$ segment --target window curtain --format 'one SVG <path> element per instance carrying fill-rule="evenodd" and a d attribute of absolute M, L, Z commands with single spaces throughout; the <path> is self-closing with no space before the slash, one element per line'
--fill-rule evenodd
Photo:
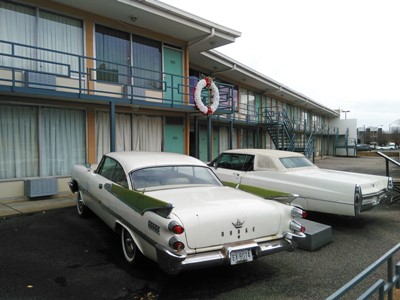
<path fill-rule="evenodd" d="M 70 174 L 72 166 L 76 164 L 84 164 L 86 160 L 86 139 L 85 134 L 86 130 L 85 121 L 85 115 L 84 111 L 78 110 L 71 110 L 52 108 L 42 108 L 41 111 L 41 156 L 41 176 L 49 176 L 66 175 Z"/>
<path fill-rule="evenodd" d="M 35 45 L 35 34 L 36 30 L 35 21 L 35 9 L 30 7 L 7 2 L 0 1 L 0 40 L 2 40 L 33 46 Z M 30 69 L 34 69 L 36 64 L 31 60 L 20 58 L 4 57 L 6 56 L 0 58 L 0 63 L 3 65 L 13 67 Z M 13 55 L 31 58 L 35 58 L 35 50 L 27 47 L 19 46 L 15 46 Z M 12 48 L 10 44 L 0 43 L 0 53 L 12 54 Z"/>
<path fill-rule="evenodd" d="M 237 130 L 234 128 L 232 132 L 233 135 L 232 140 L 232 149 L 236 149 L 238 148 L 237 135 Z"/>
<path fill-rule="evenodd" d="M 128 151 L 132 150 L 139 151 L 161 151 L 162 141 L 162 117 L 152 117 L 117 113 L 116 116 L 116 151 Z M 110 151 L 110 116 L 108 112 L 98 111 L 96 114 L 96 148 L 97 162 L 99 162 L 104 154 Z"/>
<path fill-rule="evenodd" d="M 156 151 L 160 152 L 162 144 L 162 118 L 158 117 L 140 116 L 134 115 L 133 118 L 132 128 L 132 132 L 133 150 L 144 151 Z"/>
<path fill-rule="evenodd" d="M 245 89 L 241 89 L 240 92 L 239 107 L 238 112 L 239 110 L 238 118 L 241 120 L 246 120 L 246 119 L 248 112 L 248 99 L 247 90 Z"/>
<path fill-rule="evenodd" d="M 221 154 L 224 151 L 229 149 L 229 139 L 228 128 L 224 127 L 220 127 L 219 130 L 219 150 Z"/>
<path fill-rule="evenodd" d="M 14 55 L 30 58 L 30 60 L 21 58 L 2 58 L 2 64 L 10 66 L 46 72 L 49 72 L 69 76 L 67 64 L 74 72 L 79 71 L 79 62 L 78 58 L 71 55 L 55 53 L 48 51 L 29 48 L 28 46 L 33 46 L 70 53 L 70 54 L 83 55 L 83 28 L 82 21 L 52 13 L 40 10 L 38 18 L 35 8 L 8 2 L 0 1 L 0 27 L 7 30 L 0 30 L 0 40 L 4 40 L 27 45 L 25 46 L 15 46 Z M 11 55 L 12 48 L 9 44 L 0 43 L 0 51 Z M 39 63 L 31 59 L 37 59 L 44 60 Z M 54 63 L 57 60 L 58 64 Z"/>
<path fill-rule="evenodd" d="M 103 81 L 114 82 L 124 84 L 130 84 L 128 66 L 130 63 L 130 36 L 128 33 L 97 25 L 96 28 L 96 56 L 97 80 Z"/>
<path fill-rule="evenodd" d="M 103 155 L 104 154 L 110 151 L 110 117 L 108 112 L 97 111 L 96 114 L 96 152 L 97 162 L 101 162 L 100 161 Z"/>
<path fill-rule="evenodd" d="M 28 177 L 38 176 L 38 145 L 37 141 L 38 135 L 38 111 L 35 107 L 0 105 L 0 179 L 6 179 Z"/>
<path fill-rule="evenodd" d="M 142 37 L 137 36 L 133 36 L 132 48 L 133 56 L 133 65 L 134 69 L 133 73 L 134 77 L 134 86 L 139 87 L 150 89 L 161 89 L 161 46 L 160 42 L 155 41 Z"/>
<path fill-rule="evenodd" d="M 249 91 L 248 94 L 248 100 L 247 115 L 247 119 L 252 122 L 256 121 L 256 112 L 255 97 L 254 93 L 251 91 Z"/>
<path fill-rule="evenodd" d="M 66 17 L 56 14 L 44 11 L 39 11 L 38 34 L 38 47 L 46 48 L 59 51 L 66 52 L 70 54 L 83 55 L 83 30 L 82 21 Z M 40 62 L 41 69 L 39 70 L 67 76 L 69 76 L 68 67 L 59 63 L 68 65 L 72 71 L 79 72 L 79 58 L 71 55 L 64 54 L 41 50 L 38 50 L 38 58 L 45 61 Z M 53 62 L 58 62 L 58 64 L 52 63 Z"/>
<path fill-rule="evenodd" d="M 111 147 L 110 144 L 110 113 L 102 111 L 98 111 L 96 114 L 96 144 L 97 142 L 96 152 L 97 162 L 99 162 L 104 154 L 110 152 Z M 115 120 L 116 124 L 116 151 L 127 151 L 132 150 L 131 114 L 116 114 Z"/>
<path fill-rule="evenodd" d="M 132 134 L 131 119 L 131 115 L 129 114 L 116 114 L 116 151 L 127 151 L 132 150 Z"/>

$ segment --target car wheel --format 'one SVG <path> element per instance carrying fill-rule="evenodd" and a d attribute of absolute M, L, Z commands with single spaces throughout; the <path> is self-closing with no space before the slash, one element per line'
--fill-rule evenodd
<path fill-rule="evenodd" d="M 79 190 L 77 198 L 77 209 L 78 215 L 82 218 L 86 218 L 88 216 L 89 212 L 89 208 L 85 206 L 81 192 Z"/>
<path fill-rule="evenodd" d="M 121 236 L 122 248 L 126 261 L 130 264 L 136 264 L 141 260 L 142 254 L 134 241 L 133 237 L 130 233 L 126 228 L 122 227 L 121 232 Z"/>

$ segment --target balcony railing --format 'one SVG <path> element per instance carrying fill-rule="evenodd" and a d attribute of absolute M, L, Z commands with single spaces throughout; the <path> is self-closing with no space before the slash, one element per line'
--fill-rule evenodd
<path fill-rule="evenodd" d="M 0 90 L 19 93 L 46 95 L 61 98 L 82 98 L 91 100 L 143 105 L 147 106 L 176 108 L 195 112 L 193 90 L 199 79 L 194 77 L 188 77 L 157 71 L 130 66 L 79 55 L 0 40 Z M 233 85 L 221 83 L 214 80 L 220 92 L 220 104 L 216 114 L 229 114 L 233 113 L 232 103 Z M 210 98 L 206 89 L 202 90 L 202 100 L 207 106 Z"/>
<path fill-rule="evenodd" d="M 0 40 L 0 91 L 24 94 L 35 94 L 60 99 L 73 99 L 80 98 L 90 101 L 103 101 L 152 107 L 171 108 L 192 112 L 197 112 L 194 103 L 194 88 L 200 78 L 182 76 L 154 70 L 145 69 L 75 54 Z M 285 111 L 279 107 L 267 108 L 269 114 L 265 114 L 265 109 L 252 106 L 245 107 L 241 104 L 234 106 L 233 95 L 234 85 L 219 82 L 215 79 L 220 95 L 220 105 L 213 117 L 222 120 L 227 120 L 250 125 L 270 124 Z M 311 131 L 315 125 L 306 122 L 302 119 L 292 119 L 291 123 L 295 131 Z M 202 100 L 205 105 L 209 104 L 210 98 L 206 89 L 202 90 Z M 319 126 L 318 133 L 329 134 L 334 132 L 328 128 Z"/>

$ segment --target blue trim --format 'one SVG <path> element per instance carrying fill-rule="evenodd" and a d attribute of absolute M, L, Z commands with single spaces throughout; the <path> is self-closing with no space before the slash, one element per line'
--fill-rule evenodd
<path fill-rule="evenodd" d="M 0 64 L 0 69 L 11 71 L 10 78 L 0 78 L 0 91 L 24 95 L 40 95 L 45 97 L 63 99 L 81 99 L 105 102 L 113 102 L 113 105 L 124 104 L 130 104 L 163 109 L 174 109 L 184 112 L 198 112 L 191 100 L 195 83 L 189 77 L 159 72 L 160 81 L 155 81 L 154 87 L 162 87 L 154 89 L 125 83 L 139 80 L 155 80 L 151 78 L 138 77 L 130 74 L 136 69 L 144 69 L 125 65 L 108 62 L 128 70 L 127 74 L 119 74 L 115 78 L 116 82 L 101 81 L 96 79 L 96 72 L 100 72 L 96 67 L 86 69 L 83 62 L 89 63 L 95 64 L 100 62 L 96 58 L 71 54 L 62 51 L 58 51 L 0 40 L 0 44 L 10 46 L 11 50 L 0 52 L 0 57 L 5 64 Z M 18 55 L 14 55 L 16 47 L 28 49 L 43 50 L 49 53 L 61 54 L 72 58 L 78 63 L 74 66 L 60 61 L 53 61 Z M 229 114 L 233 113 L 231 96 L 234 85 L 215 82 L 218 87 L 228 91 L 221 96 L 219 109 L 213 114 Z M 47 72 L 42 69 L 36 71 L 36 64 L 44 63 L 54 69 L 61 68 L 61 72 Z M 106 85 L 102 90 L 95 83 L 109 84 L 111 88 L 116 85 L 121 88 L 121 92 L 111 92 Z M 165 81 L 160 79 L 166 76 L 171 77 L 171 82 L 186 82 L 187 84 L 180 83 L 178 87 L 171 86 Z M 60 84 L 59 78 L 66 80 L 69 79 L 77 81 L 75 85 Z M 164 98 L 166 94 L 178 95 L 179 100 Z M 148 91 L 158 91 L 161 97 L 148 95 Z M 97 87 L 89 91 L 89 82 Z M 188 103 L 184 104 L 181 100 L 187 97 Z M 13 66 L 26 64 L 26 68 Z M 93 93 L 102 93 L 97 96 Z M 124 82 L 117 82 L 122 79 Z M 153 73 L 155 71 L 147 70 Z"/>

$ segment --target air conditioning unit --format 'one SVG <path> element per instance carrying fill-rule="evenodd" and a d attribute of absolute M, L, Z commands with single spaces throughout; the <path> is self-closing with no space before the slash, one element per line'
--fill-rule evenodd
<path fill-rule="evenodd" d="M 136 87 L 129 85 L 123 85 L 122 90 L 123 96 L 124 98 L 133 99 L 145 100 L 145 89 L 143 88 Z"/>
<path fill-rule="evenodd" d="M 25 72 L 25 78 L 26 86 L 32 88 L 39 88 L 44 89 L 55 90 L 56 88 L 56 79 L 55 75 L 40 73 L 35 72 L 31 71 L 27 72 Z"/>
<path fill-rule="evenodd" d="M 58 185 L 57 178 L 34 178 L 32 179 L 26 179 L 24 183 L 24 185 L 25 195 L 30 198 L 37 197 L 41 197 L 45 196 L 54 195 L 58 193 Z"/>

